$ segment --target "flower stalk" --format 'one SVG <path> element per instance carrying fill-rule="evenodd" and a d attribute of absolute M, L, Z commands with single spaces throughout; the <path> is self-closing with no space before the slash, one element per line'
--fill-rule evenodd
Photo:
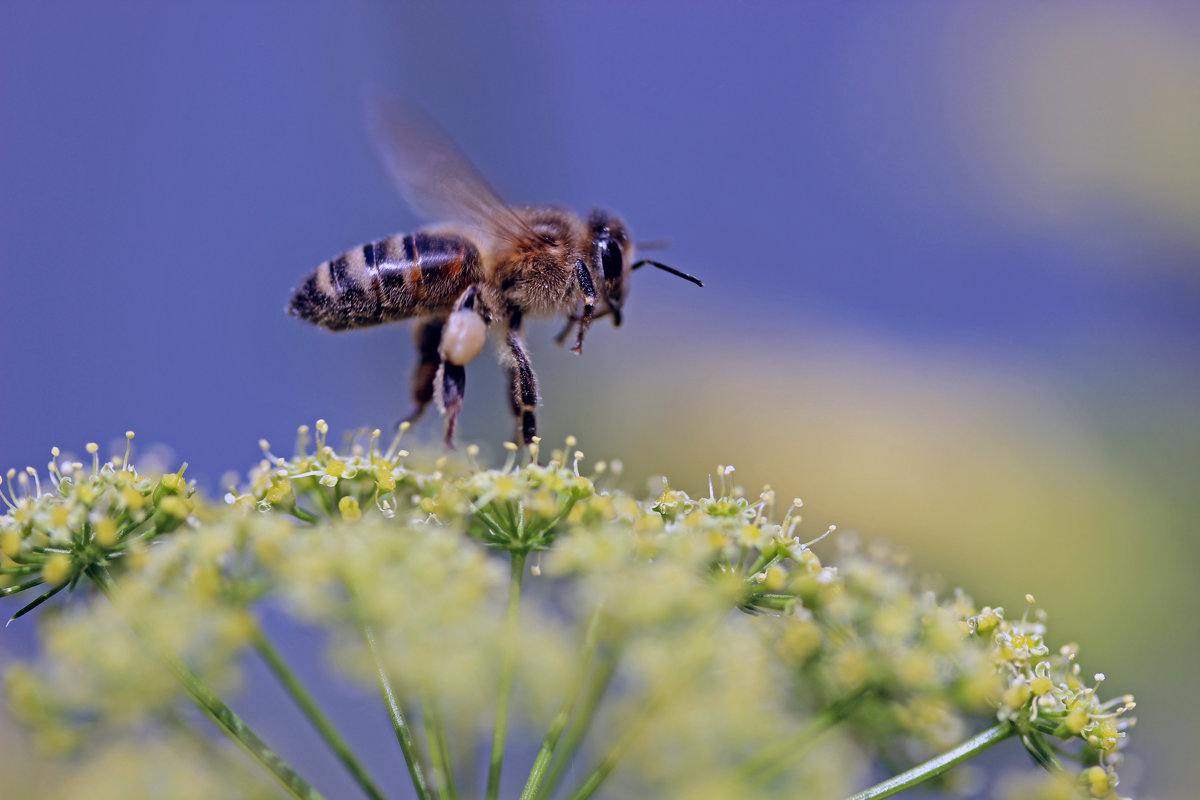
<path fill-rule="evenodd" d="M 419 800 L 432 800 L 433 794 L 424 772 L 424 768 L 411 727 L 401 706 L 380 654 L 375 633 L 370 626 L 363 626 L 363 633 L 375 665 L 377 677 L 392 724 L 415 790 Z"/>
<path fill-rule="evenodd" d="M 1016 734 L 1017 730 L 1012 724 L 1001 722 L 972 737 L 959 746 L 908 770 L 847 798 L 846 800 L 880 800 L 893 796 L 925 782 L 974 757 Z"/>
<path fill-rule="evenodd" d="M 558 787 L 578 752 L 616 672 L 617 661 L 614 657 L 601 658 L 585 675 L 586 685 L 583 694 L 583 702 L 571 715 L 569 725 L 536 797 L 541 800 L 551 797 Z"/>
<path fill-rule="evenodd" d="M 533 765 L 519 800 L 533 800 L 538 796 L 555 751 L 572 713 L 583 687 L 585 678 L 591 669 L 599 640 L 599 630 L 603 612 L 603 603 L 598 603 L 591 616 L 586 630 L 579 672 L 566 697 L 552 720 L 548 731 Z"/>
<path fill-rule="evenodd" d="M 450 751 L 442 718 L 435 700 L 430 700 L 422 703 L 422 715 L 430 759 L 434 774 L 437 796 L 445 800 L 457 800 L 458 794 Z"/>
<path fill-rule="evenodd" d="M 303 778 L 245 722 L 179 658 L 150 643 L 158 656 L 168 667 L 197 706 L 208 715 L 220 730 L 239 745 L 278 781 L 283 788 L 296 800 L 324 800 L 323 796 Z M 113 605 L 117 606 L 114 596 L 115 586 L 106 569 L 96 568 L 89 571 L 88 576 Z"/>
<path fill-rule="evenodd" d="M 505 647 L 502 657 L 494 729 L 487 782 L 486 797 L 490 800 L 496 800 L 499 796 L 500 784 L 514 675 L 517 643 L 520 599 L 527 555 L 527 550 L 518 549 L 511 552 L 511 572 L 505 624 Z M 519 525 L 523 528 L 523 512 Z"/>
<path fill-rule="evenodd" d="M 385 800 L 385 796 L 345 741 L 267 637 L 259 624 L 255 621 L 251 637 L 253 646 L 276 678 L 326 744 L 333 752 L 368 798 L 372 800 Z"/>

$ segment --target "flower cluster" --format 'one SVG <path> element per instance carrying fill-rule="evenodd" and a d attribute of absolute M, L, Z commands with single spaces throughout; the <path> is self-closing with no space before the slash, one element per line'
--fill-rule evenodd
<path fill-rule="evenodd" d="M 401 424 L 399 433 L 386 451 L 380 449 L 381 430 L 349 436 L 341 453 L 327 443 L 329 425 L 322 419 L 315 424 L 315 441 L 310 438 L 310 428 L 306 425 L 299 427 L 295 454 L 290 458 L 275 456 L 266 440 L 258 442 L 265 456 L 250 473 L 248 485 L 239 492 L 236 486 L 231 487 L 225 498 L 229 503 L 262 511 L 278 510 L 310 523 L 323 519 L 357 520 L 365 507 L 374 506 L 386 517 L 395 516 L 399 503 L 420 492 L 427 482 L 439 477 L 438 473 L 426 476 L 407 468 L 408 451 L 398 448 L 408 423 Z"/>
<path fill-rule="evenodd" d="M 64 589 L 73 588 L 90 572 L 120 567 L 138 558 L 149 540 L 180 527 L 194 511 L 193 489 L 184 478 L 186 463 L 176 472 L 154 477 L 139 474 L 130 460 L 129 444 L 135 435 L 128 431 L 125 454 L 101 463 L 98 444 L 89 443 L 86 448 L 91 457 L 90 469 L 80 462 L 63 459 L 57 446 L 51 450 L 53 459 L 48 466 L 49 486 L 43 486 L 38 471 L 31 467 L 20 473 L 11 468 L 7 475 L 8 495 L 0 494 L 9 510 L 0 518 L 0 597 L 38 588 L 46 590 L 14 615 L 16 619 Z"/>
<path fill-rule="evenodd" d="M 1057 772 L 1063 771 L 1056 752 L 1043 737 L 1049 736 L 1063 741 L 1078 740 L 1081 744 L 1077 758 L 1085 767 L 1078 776 L 1078 784 L 1093 798 L 1112 797 L 1118 783 L 1116 766 L 1129 729 L 1135 723 L 1129 712 L 1136 706 L 1130 694 L 1102 701 L 1098 689 L 1104 678 L 1103 673 L 1096 673 L 1090 686 L 1081 676 L 1082 669 L 1077 662 L 1078 646 L 1066 644 L 1053 653 L 1045 641 L 1044 613 L 1038 612 L 1031 621 L 1028 608 L 1021 620 L 1014 622 L 1005 619 L 1003 609 L 985 608 L 968 620 L 973 631 L 991 642 L 990 654 L 1005 685 L 999 701 L 998 718 L 1010 722 L 1023 732 L 1027 749 L 1037 762 Z M 1027 602 L 1031 607 L 1035 599 L 1027 595 Z"/>
<path fill-rule="evenodd" d="M 126 735 L 175 720 L 182 687 L 253 755 L 262 743 L 231 721 L 198 680 L 223 690 L 237 686 L 239 654 L 255 648 L 288 684 L 258 619 L 267 605 L 328 631 L 331 665 L 389 698 L 394 725 L 424 733 L 401 745 L 421 797 L 453 796 L 458 766 L 473 761 L 481 721 L 498 720 L 492 767 L 497 787 L 510 700 L 516 734 L 542 744 L 523 797 L 590 796 L 602 788 L 616 796 L 715 798 L 776 795 L 828 797 L 849 791 L 869 759 L 906 766 L 952 747 L 979 726 L 993 724 L 994 740 L 1016 735 L 1041 765 L 1063 775 L 1066 749 L 1051 740 L 1075 740 L 1082 768 L 1071 777 L 1077 790 L 1096 798 L 1116 798 L 1118 751 L 1125 744 L 1132 698 L 1100 699 L 1098 681 L 1082 682 L 1074 645 L 1051 652 L 1040 612 L 1009 622 L 1000 608 L 978 607 L 962 591 L 943 595 L 922 588 L 898 555 L 841 534 L 802 539 L 799 499 L 780 509 L 769 487 L 752 499 L 732 483 L 732 467 L 719 467 L 705 497 L 665 485 L 645 500 L 604 486 L 608 464 L 585 473 L 573 438 L 541 462 L 537 444 L 524 457 L 513 447 L 501 469 L 480 468 L 473 447 L 460 459 L 379 447 L 380 431 L 352 436 L 340 451 L 327 444 L 328 426 L 319 420 L 314 445 L 304 427 L 293 457 L 266 456 L 221 507 L 199 504 L 179 474 L 154 479 L 138 475 L 127 460 L 52 468 L 54 491 L 14 494 L 0 526 L 8 576 L 33 575 L 57 588 L 88 578 L 106 591 L 47 624 L 46 664 L 8 670 L 9 703 L 51 750 L 86 745 L 85 725 L 117 726 Z M 344 759 L 374 797 L 362 767 Z M 300 779 L 275 771 L 289 790 Z"/>

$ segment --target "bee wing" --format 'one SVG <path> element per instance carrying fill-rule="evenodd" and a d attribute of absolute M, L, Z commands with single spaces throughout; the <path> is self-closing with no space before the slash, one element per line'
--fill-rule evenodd
<path fill-rule="evenodd" d="M 368 100 L 368 124 L 383 159 L 404 198 L 413 210 L 432 221 L 456 222 L 469 226 L 498 241 L 513 244 L 522 244 L 540 240 L 538 236 L 511 207 L 505 204 L 487 182 L 441 129 L 423 112 L 414 105 L 390 96 L 375 95 Z"/>

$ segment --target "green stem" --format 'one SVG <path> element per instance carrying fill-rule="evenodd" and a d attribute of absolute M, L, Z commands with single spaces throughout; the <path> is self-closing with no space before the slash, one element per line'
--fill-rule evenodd
<path fill-rule="evenodd" d="M 372 800 L 384 800 L 384 795 L 358 760 L 349 746 L 339 734 L 266 636 L 260 625 L 255 620 L 252 636 L 254 647 L 287 692 L 364 792 Z"/>
<path fill-rule="evenodd" d="M 517 551 L 512 553 L 511 574 L 505 628 L 505 646 L 500 671 L 500 682 L 486 793 L 487 800 L 497 800 L 499 795 L 501 771 L 504 754 L 507 723 L 515 667 L 517 627 L 522 583 L 527 552 Z"/>
<path fill-rule="evenodd" d="M 1034 731 L 1030 731 L 1020 736 L 1027 751 L 1038 764 L 1048 771 L 1060 775 L 1066 773 L 1066 769 L 1062 764 L 1057 755 L 1046 740 L 1041 735 Z"/>
<path fill-rule="evenodd" d="M 454 780 L 452 763 L 441 717 L 435 700 L 422 702 L 422 714 L 428 750 L 435 775 L 435 780 L 439 796 L 443 797 L 447 800 L 456 800 L 458 795 Z"/>
<path fill-rule="evenodd" d="M 324 510 L 328 518 L 333 520 L 338 519 L 339 515 L 335 504 L 331 502 L 325 491 L 325 487 L 316 476 L 312 476 L 310 479 L 313 485 L 315 495 L 319 503 Z"/>
<path fill-rule="evenodd" d="M 297 773 L 287 762 L 272 749 L 234 712 L 178 657 L 168 653 L 156 646 L 130 622 L 135 631 L 155 649 L 157 654 L 167 665 L 193 700 L 225 734 L 235 741 L 277 779 L 290 795 L 298 800 L 323 800 L 323 796 Z M 102 567 L 88 571 L 89 576 L 105 596 L 116 606 L 113 593 L 115 587 L 109 574 Z"/>
<path fill-rule="evenodd" d="M 0 575 L 20 575 L 31 574 L 39 572 L 43 569 L 43 564 L 38 564 L 16 565 L 14 566 L 0 567 Z M 4 591 L 2 588 L 0 592 Z"/>
<path fill-rule="evenodd" d="M 536 532 L 528 535 L 527 540 L 540 543 L 551 531 L 567 518 L 577 501 L 570 498 L 556 514 L 556 515 L 545 524 L 537 528 Z"/>
<path fill-rule="evenodd" d="M 957 747 L 945 753 L 850 797 L 846 800 L 876 800 L 893 796 L 926 781 L 975 756 L 1015 734 L 1018 730 L 1008 722 L 1001 722 L 973 737 Z"/>
<path fill-rule="evenodd" d="M 395 692 L 380 656 L 375 635 L 371 627 L 364 624 L 363 632 L 376 667 L 377 676 L 389 713 L 397 739 L 408 767 L 414 788 L 420 800 L 432 800 L 432 796 L 411 729 L 400 706 Z"/>
<path fill-rule="evenodd" d="M 532 800 L 537 796 L 558 743 L 582 690 L 585 678 L 589 670 L 597 648 L 599 624 L 602 614 L 602 605 L 598 604 L 592 614 L 586 630 L 579 678 L 570 689 L 566 698 L 552 721 L 541 748 L 536 758 L 520 800 Z"/>
<path fill-rule="evenodd" d="M 782 555 L 779 554 L 769 557 L 764 554 L 759 556 L 749 569 L 745 570 L 744 574 L 750 576 L 756 575 L 763 571 L 778 563 L 782 560 Z"/>
<path fill-rule="evenodd" d="M 609 686 L 617 665 L 617 658 L 607 658 L 593 669 L 580 711 L 572 716 L 569 727 L 537 797 L 541 800 L 552 796 L 571 764 L 591 726 L 594 716 Z"/>
<path fill-rule="evenodd" d="M 490 538 L 498 542 L 506 540 L 503 533 L 506 529 L 491 514 L 486 511 L 478 508 L 475 512 L 476 518 L 482 521 L 490 534 Z"/>
<path fill-rule="evenodd" d="M 743 766 L 741 770 L 745 777 L 755 777 L 761 781 L 768 781 L 775 777 L 787 764 L 806 751 L 822 733 L 846 718 L 850 711 L 859 700 L 857 696 L 850 700 L 835 704 L 827 708 L 815 717 L 803 728 L 794 734 L 779 742 Z"/>
<path fill-rule="evenodd" d="M 622 737 L 604 756 L 599 763 L 588 775 L 580 786 L 571 796 L 571 800 L 587 800 L 598 790 L 624 754 L 639 736 L 642 728 L 651 718 L 659 705 L 657 698 L 653 698 L 642 707 L 641 711 Z"/>
<path fill-rule="evenodd" d="M 8 596 L 17 594 L 28 589 L 33 588 L 45 582 L 41 576 L 22 583 L 6 587 L 0 588 L 0 597 Z"/>
<path fill-rule="evenodd" d="M 314 515 L 301 508 L 293 502 L 293 506 L 287 511 L 297 518 L 303 521 L 311 524 L 315 524 L 319 522 L 319 519 Z"/>

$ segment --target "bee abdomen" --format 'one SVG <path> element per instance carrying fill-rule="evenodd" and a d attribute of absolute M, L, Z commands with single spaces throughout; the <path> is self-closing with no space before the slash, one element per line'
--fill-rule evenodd
<path fill-rule="evenodd" d="M 459 236 L 419 232 L 409 235 L 394 235 L 349 251 L 319 266 L 294 293 L 289 308 L 290 313 L 315 324 L 334 330 L 362 327 L 451 309 L 459 294 L 481 276 L 479 251 L 471 242 Z"/>

